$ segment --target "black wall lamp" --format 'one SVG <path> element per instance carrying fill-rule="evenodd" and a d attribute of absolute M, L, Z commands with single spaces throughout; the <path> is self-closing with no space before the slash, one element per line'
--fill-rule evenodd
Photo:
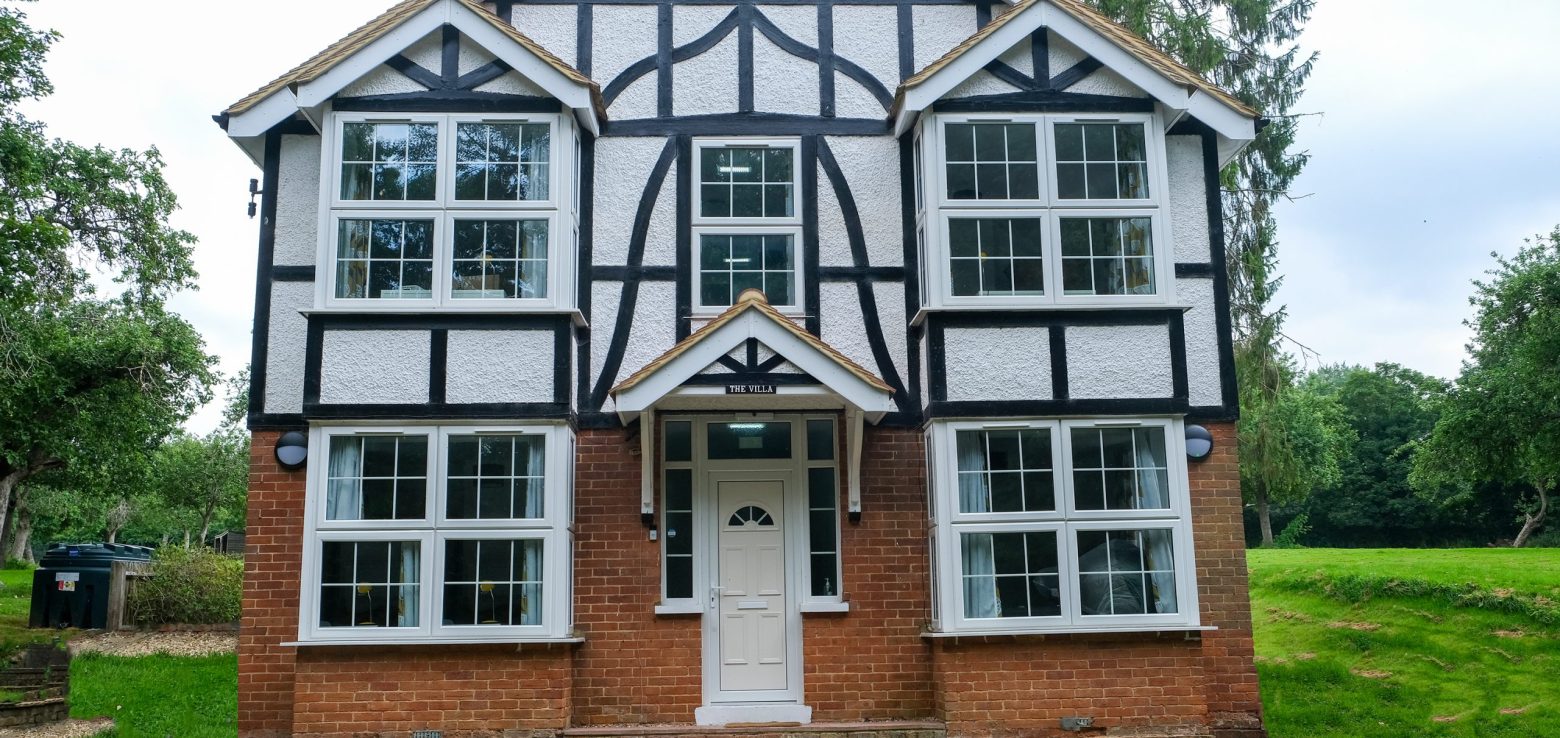
<path fill-rule="evenodd" d="M 307 460 L 308 452 L 308 440 L 305 433 L 297 431 L 290 431 L 280 435 L 275 448 L 275 455 L 279 465 L 288 470 L 295 470 L 303 467 Z"/>
<path fill-rule="evenodd" d="M 1214 444 L 1212 435 L 1205 427 L 1198 425 L 1187 425 L 1185 429 L 1185 447 L 1188 458 L 1195 460 L 1201 460 L 1205 458 L 1211 453 Z"/>

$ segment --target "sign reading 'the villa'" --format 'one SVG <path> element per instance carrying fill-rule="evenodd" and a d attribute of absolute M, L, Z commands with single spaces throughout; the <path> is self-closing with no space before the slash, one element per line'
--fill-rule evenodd
<path fill-rule="evenodd" d="M 776 394 L 776 386 L 772 384 L 728 384 L 726 387 L 726 394 Z"/>

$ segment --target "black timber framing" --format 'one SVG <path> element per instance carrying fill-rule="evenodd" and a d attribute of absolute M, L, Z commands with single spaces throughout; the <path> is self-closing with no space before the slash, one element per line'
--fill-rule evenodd
<path fill-rule="evenodd" d="M 554 113 L 562 111 L 562 104 L 556 99 L 539 97 L 453 90 L 449 91 L 429 90 L 430 91 L 367 96 L 334 98 L 333 110 L 344 112 L 400 112 L 413 113 L 436 112 L 469 113 Z"/>
<path fill-rule="evenodd" d="M 274 265 L 271 270 L 271 279 L 275 282 L 313 282 L 316 278 L 316 267 L 312 265 Z"/>
<path fill-rule="evenodd" d="M 473 314 L 315 313 L 308 315 L 303 390 L 303 419 L 417 419 L 438 417 L 523 418 L 550 418 L 568 416 L 572 392 L 574 324 L 570 314 Z M 428 402 L 384 404 L 328 403 L 320 402 L 325 335 L 332 331 L 427 331 L 429 335 Z M 449 331 L 549 331 L 553 333 L 552 401 L 545 403 L 445 403 L 443 379 L 448 378 L 448 335 Z"/>
<path fill-rule="evenodd" d="M 1147 307 L 1088 310 L 941 312 L 929 314 L 922 325 L 927 334 L 928 398 L 927 419 L 962 417 L 1009 417 L 1035 415 L 1130 414 L 1162 414 L 1187 412 L 1188 383 L 1184 329 L 1184 307 Z M 1007 400 L 949 401 L 947 389 L 946 330 L 995 327 L 1045 328 L 1048 332 L 1049 362 L 1052 374 L 1052 398 L 1047 400 Z M 1170 397 L 1085 399 L 1072 398 L 1069 388 L 1065 332 L 1068 327 L 1139 326 L 1165 326 L 1169 345 L 1172 391 Z"/>
<path fill-rule="evenodd" d="M 274 128 L 265 134 L 262 162 L 262 183 L 255 295 L 255 307 L 251 346 L 251 371 L 247 413 L 249 426 L 253 431 L 267 426 L 259 424 L 264 412 L 266 389 L 269 329 L 271 308 L 271 290 L 276 231 L 277 193 L 279 178 L 282 133 L 280 128 Z"/>
<path fill-rule="evenodd" d="M 1019 92 L 974 96 L 941 100 L 933 104 L 932 109 L 936 112 L 982 113 L 993 112 L 1114 113 L 1142 113 L 1155 111 L 1155 102 L 1151 99 L 1061 92 L 1046 90 L 1031 90 Z"/>

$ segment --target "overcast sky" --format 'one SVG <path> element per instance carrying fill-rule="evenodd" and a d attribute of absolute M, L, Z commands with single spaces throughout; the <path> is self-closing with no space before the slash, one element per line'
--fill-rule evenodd
<path fill-rule="evenodd" d="M 1560 224 L 1560 155 L 1552 133 L 1560 114 L 1560 48 L 1551 37 L 1560 24 L 1560 1 L 1499 0 L 1474 6 L 1449 0 L 1320 0 L 1302 43 L 1323 54 L 1299 109 L 1321 115 L 1306 118 L 1299 144 L 1314 157 L 1294 189 L 1301 198 L 1279 209 L 1283 287 L 1277 298 L 1290 308 L 1286 333 L 1328 363 L 1390 361 L 1449 378 L 1457 373 L 1467 335 L 1469 282 L 1490 265 L 1489 251 L 1513 252 L 1521 239 Z M 22 4 L 34 25 L 62 32 L 46 68 L 58 92 L 26 112 L 48 123 L 53 134 L 80 142 L 162 150 L 182 206 L 174 224 L 197 234 L 201 290 L 174 298 L 174 306 L 200 330 L 228 373 L 248 362 L 258 222 L 245 217 L 246 185 L 260 170 L 210 121 L 210 115 L 319 50 L 386 8 L 393 0 L 273 0 L 241 6 L 204 0 L 45 0 Z M 215 425 L 218 410 L 210 406 L 190 422 L 201 432 Z"/>

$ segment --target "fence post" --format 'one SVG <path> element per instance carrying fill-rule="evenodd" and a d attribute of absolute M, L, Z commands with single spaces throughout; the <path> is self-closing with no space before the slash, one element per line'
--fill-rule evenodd
<path fill-rule="evenodd" d="M 131 579 L 145 577 L 149 572 L 149 564 L 145 562 L 121 561 L 113 561 L 110 565 L 110 575 L 107 608 L 104 628 L 110 632 L 133 627 L 133 623 L 126 625 L 127 598 Z"/>

